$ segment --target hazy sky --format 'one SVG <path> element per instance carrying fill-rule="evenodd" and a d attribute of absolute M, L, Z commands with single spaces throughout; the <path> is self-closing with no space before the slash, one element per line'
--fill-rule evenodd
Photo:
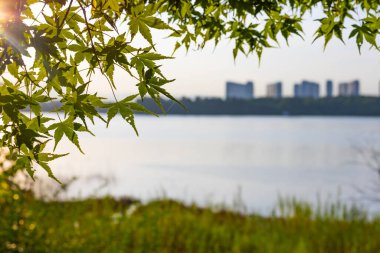
<path fill-rule="evenodd" d="M 232 56 L 233 43 L 226 40 L 221 42 L 216 49 L 211 44 L 201 51 L 191 50 L 187 52 L 183 49 L 177 51 L 173 60 L 162 61 L 162 70 L 168 78 L 177 79 L 172 83 L 167 85 L 167 89 L 177 97 L 186 96 L 190 97 L 201 96 L 225 97 L 225 84 L 227 80 L 245 83 L 248 79 L 253 81 L 255 85 L 255 96 L 265 96 L 267 84 L 279 81 L 283 81 L 284 96 L 293 96 L 293 84 L 304 79 L 321 83 L 321 94 L 325 95 L 325 83 L 327 79 L 332 79 L 334 83 L 334 93 L 337 94 L 337 86 L 339 82 L 350 81 L 358 78 L 361 83 L 361 94 L 370 95 L 379 95 L 380 67 L 380 53 L 374 49 L 368 50 L 369 46 L 363 48 L 360 56 L 354 40 L 346 41 L 346 45 L 336 39 L 332 40 L 324 52 L 323 47 L 323 42 L 321 38 L 312 45 L 313 34 L 318 24 L 310 19 L 304 22 L 305 40 L 298 38 L 291 39 L 288 47 L 284 41 L 279 48 L 265 49 L 260 66 L 256 55 L 246 57 L 240 54 L 235 63 Z M 135 91 L 134 82 L 126 73 L 117 72 L 115 80 L 118 82 L 119 95 L 126 95 Z M 170 55 L 174 41 L 164 38 L 165 34 L 154 32 L 153 36 L 157 38 L 157 48 L 160 53 Z M 94 81 L 103 93 L 109 95 L 110 91 L 103 78 L 99 77 Z"/>

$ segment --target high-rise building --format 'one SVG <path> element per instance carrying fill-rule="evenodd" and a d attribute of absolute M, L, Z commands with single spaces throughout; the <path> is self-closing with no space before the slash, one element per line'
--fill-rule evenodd
<path fill-rule="evenodd" d="M 300 97 L 300 84 L 295 84 L 294 87 L 294 97 Z"/>
<path fill-rule="evenodd" d="M 282 82 L 275 82 L 277 83 L 267 85 L 267 97 L 276 98 L 281 98 L 282 96 Z"/>
<path fill-rule="evenodd" d="M 360 94 L 360 84 L 359 80 L 355 80 L 351 82 L 348 82 L 340 83 L 338 89 L 338 95 L 341 96 L 359 96 Z"/>
<path fill-rule="evenodd" d="M 303 80 L 301 84 L 295 84 L 294 89 L 294 96 L 297 97 L 307 97 L 318 98 L 319 96 L 319 84 L 314 82 L 304 81 Z"/>
<path fill-rule="evenodd" d="M 332 97 L 333 95 L 333 84 L 332 80 L 327 80 L 326 85 L 326 97 Z"/>
<path fill-rule="evenodd" d="M 249 81 L 245 84 L 241 84 L 229 81 L 226 84 L 226 99 L 252 99 L 254 96 L 253 92 L 254 90 L 253 86 L 254 86 L 253 82 L 251 81 Z"/>
<path fill-rule="evenodd" d="M 340 83 L 338 87 L 338 96 L 348 96 L 348 85 L 349 87 L 348 83 Z"/>

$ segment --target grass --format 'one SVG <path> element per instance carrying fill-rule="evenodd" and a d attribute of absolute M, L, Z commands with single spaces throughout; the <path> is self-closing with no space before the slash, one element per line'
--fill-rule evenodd
<path fill-rule="evenodd" d="M 137 252 L 200 252 L 262 252 L 299 253 L 380 252 L 380 218 L 369 219 L 365 213 L 354 207 L 348 208 L 338 203 L 326 205 L 322 208 L 314 208 L 307 204 L 291 200 L 281 200 L 272 216 L 263 216 L 252 214 L 244 214 L 232 211 L 210 208 L 201 208 L 195 205 L 185 205 L 179 202 L 170 200 L 157 200 L 144 204 L 128 199 L 116 199 L 109 197 L 94 199 L 63 201 L 46 201 L 35 198 L 31 192 L 23 192 L 2 182 L 3 188 L 0 192 L 0 252 Z"/>

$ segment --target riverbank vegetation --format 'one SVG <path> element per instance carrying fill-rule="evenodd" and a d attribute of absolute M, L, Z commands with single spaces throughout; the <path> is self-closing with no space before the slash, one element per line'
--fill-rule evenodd
<path fill-rule="evenodd" d="M 270 216 L 264 216 L 239 212 L 222 208 L 188 205 L 168 199 L 152 201 L 144 204 L 129 198 L 116 199 L 111 197 L 91 198 L 80 200 L 50 200 L 35 197 L 31 191 L 24 191 L 2 179 L 0 197 L 0 252 L 202 252 L 289 252 L 293 253 L 332 252 L 380 252 L 380 218 L 373 217 L 369 218 L 364 211 L 354 207 L 349 208 L 339 203 L 326 205 L 322 207 L 313 207 L 309 204 L 295 201 L 281 201 Z"/>

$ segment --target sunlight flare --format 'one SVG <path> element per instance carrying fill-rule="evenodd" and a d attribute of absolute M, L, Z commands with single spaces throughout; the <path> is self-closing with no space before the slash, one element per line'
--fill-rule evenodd
<path fill-rule="evenodd" d="M 0 3 L 0 32 L 3 33 L 4 31 L 4 27 L 8 25 L 7 24 L 15 21 L 17 16 L 17 9 L 18 1 L 12 0 L 1 0 Z"/>
<path fill-rule="evenodd" d="M 1 25 L 3 23 L 12 22 L 15 20 L 16 14 L 17 1 L 11 0 L 1 0 L 0 3 L 0 21 Z"/>

